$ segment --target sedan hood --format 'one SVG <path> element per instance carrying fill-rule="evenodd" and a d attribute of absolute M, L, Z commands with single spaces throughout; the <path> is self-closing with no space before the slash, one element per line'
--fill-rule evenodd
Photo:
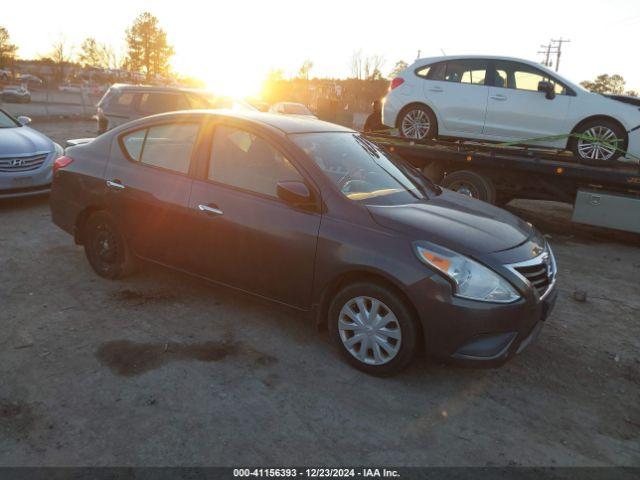
<path fill-rule="evenodd" d="M 28 127 L 22 127 L 12 128 L 0 128 L 0 157 L 15 155 L 29 155 L 38 152 L 50 152 L 54 150 L 53 142 L 48 138 L 42 134 Z"/>
<path fill-rule="evenodd" d="M 407 235 L 414 240 L 426 240 L 469 256 L 488 254 L 513 248 L 524 243 L 535 234 L 534 227 L 504 210 L 466 196 L 449 191 L 444 189 L 442 194 L 429 200 L 406 205 L 392 206 L 367 206 L 375 222 L 381 225 Z"/>

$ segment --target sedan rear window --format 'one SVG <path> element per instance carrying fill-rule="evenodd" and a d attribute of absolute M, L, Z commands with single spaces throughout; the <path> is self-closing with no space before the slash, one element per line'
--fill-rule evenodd
<path fill-rule="evenodd" d="M 185 174 L 188 172 L 193 148 L 195 144 L 199 129 L 199 123 L 176 123 L 152 126 L 151 128 L 136 131 L 121 137 L 122 146 L 129 159 L 136 162 Z"/>

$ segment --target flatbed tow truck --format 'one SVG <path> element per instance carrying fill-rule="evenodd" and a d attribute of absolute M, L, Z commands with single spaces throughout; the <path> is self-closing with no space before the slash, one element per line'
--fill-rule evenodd
<path fill-rule="evenodd" d="M 426 176 L 439 185 L 497 205 L 504 205 L 515 198 L 558 201 L 574 204 L 572 220 L 578 223 L 640 233 L 640 164 L 621 160 L 610 162 L 579 163 L 570 152 L 545 148 L 494 144 L 470 141 L 426 140 L 419 141 L 391 135 L 372 133 L 366 136 L 385 149 L 400 156 L 422 171 Z"/>

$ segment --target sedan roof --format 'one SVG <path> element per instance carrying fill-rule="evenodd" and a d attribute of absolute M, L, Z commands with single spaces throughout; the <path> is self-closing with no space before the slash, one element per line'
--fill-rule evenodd
<path fill-rule="evenodd" d="M 142 119 L 141 123 L 150 118 L 157 119 L 164 117 L 169 118 L 175 116 L 190 116 L 203 114 L 207 114 L 248 121 L 267 126 L 278 130 L 285 134 L 327 132 L 354 132 L 354 130 L 343 126 L 327 122 L 311 117 L 301 117 L 273 114 L 256 111 L 240 111 L 224 109 L 215 109 L 211 110 L 188 110 L 177 112 L 172 112 L 156 115 Z"/>

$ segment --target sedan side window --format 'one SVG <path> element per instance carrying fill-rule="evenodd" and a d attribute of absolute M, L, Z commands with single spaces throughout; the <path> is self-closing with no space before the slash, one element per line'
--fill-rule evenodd
<path fill-rule="evenodd" d="M 232 127 L 220 126 L 215 129 L 209 165 L 208 179 L 260 194 L 276 197 L 277 183 L 281 181 L 304 181 L 299 173 L 284 155 L 273 147 L 266 141 L 253 133 Z"/>
<path fill-rule="evenodd" d="M 139 109 L 142 113 L 153 114 L 162 113 L 172 111 L 189 109 L 189 105 L 183 95 L 179 94 L 163 93 L 155 93 L 143 93 L 140 100 Z"/>
<path fill-rule="evenodd" d="M 184 174 L 188 173 L 192 153 L 197 137 L 199 129 L 199 123 L 176 123 L 159 125 L 136 131 L 122 137 L 122 145 L 129 159 L 143 164 L 173 171 Z"/>
<path fill-rule="evenodd" d="M 444 76 L 445 81 L 460 83 L 480 85 L 485 85 L 485 81 L 487 72 L 487 62 L 480 60 L 471 59 L 469 60 L 450 61 L 446 63 L 446 70 Z"/>
<path fill-rule="evenodd" d="M 556 81 L 544 72 L 526 64 L 512 63 L 510 68 L 511 72 L 511 77 L 506 83 L 506 85 L 500 85 L 498 81 L 502 71 L 509 75 L 503 70 L 498 67 L 496 71 L 496 86 L 503 86 L 520 90 L 533 91 L 538 91 L 538 84 L 542 81 L 547 81 L 554 84 L 554 89 L 556 94 L 566 94 L 566 87 Z"/>

